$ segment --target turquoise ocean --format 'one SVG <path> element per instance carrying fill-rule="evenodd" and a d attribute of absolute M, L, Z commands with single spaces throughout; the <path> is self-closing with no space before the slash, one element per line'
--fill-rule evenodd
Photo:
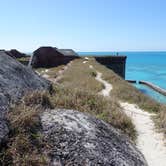
<path fill-rule="evenodd" d="M 148 81 L 162 88 L 166 89 L 166 51 L 159 52 L 155 51 L 156 52 L 151 52 L 145 51 L 147 52 L 119 52 L 119 55 L 125 55 L 127 56 L 126 67 L 126 79 L 137 80 L 137 81 L 141 80 Z M 146 86 L 138 84 L 133 84 L 133 86 L 137 87 L 140 91 L 148 95 L 158 101 L 166 104 L 166 96 L 164 96 L 158 93 L 151 89 Z M 84 56 L 95 56 L 116 55 L 116 52 L 79 52 L 79 55 Z"/>

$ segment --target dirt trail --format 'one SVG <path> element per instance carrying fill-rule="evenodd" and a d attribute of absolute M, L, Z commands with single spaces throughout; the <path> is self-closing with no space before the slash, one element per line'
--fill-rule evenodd
<path fill-rule="evenodd" d="M 106 97 L 110 96 L 110 92 L 112 89 L 112 85 L 110 84 L 106 81 L 102 79 L 102 73 L 98 72 L 97 73 L 96 80 L 97 80 L 103 84 L 105 88 L 99 93 Z"/>
<path fill-rule="evenodd" d="M 140 151 L 144 154 L 145 158 L 147 161 L 149 166 L 166 166 L 166 146 L 164 146 L 164 137 L 162 133 L 159 133 L 155 131 L 155 128 L 154 123 L 151 118 L 156 114 L 151 114 L 141 109 L 136 105 L 134 104 L 130 104 L 126 102 L 120 102 L 120 104 L 126 114 L 132 119 L 133 123 L 135 126 L 138 134 L 137 141 L 137 146 Z M 112 89 L 112 85 L 106 81 L 102 79 L 102 73 L 96 71 L 97 73 L 96 80 L 97 80 L 103 84 L 105 88 L 99 93 L 103 95 L 104 96 L 109 96 Z M 88 66 L 93 69 L 94 69 L 92 65 Z"/>
<path fill-rule="evenodd" d="M 155 127 L 154 123 L 151 118 L 155 114 L 151 114 L 147 112 L 146 112 L 139 108 L 138 107 L 137 105 L 121 102 L 120 104 L 128 116 L 131 117 L 132 120 L 135 125 L 138 135 L 137 146 L 144 155 L 149 165 L 150 166 L 166 166 L 166 147 L 164 144 L 164 137 L 162 133 L 159 133 L 155 131 Z"/>

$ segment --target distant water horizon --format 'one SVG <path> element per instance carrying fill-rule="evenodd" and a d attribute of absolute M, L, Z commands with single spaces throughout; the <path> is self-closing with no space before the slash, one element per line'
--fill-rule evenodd
<path fill-rule="evenodd" d="M 118 55 L 123 55 L 127 56 L 126 65 L 126 77 L 125 79 L 137 80 L 137 81 L 141 80 L 148 81 L 162 88 L 166 89 L 166 51 L 133 51 L 134 52 L 130 51 L 126 52 L 118 52 Z M 148 89 L 144 86 L 140 86 L 136 85 L 136 87 L 145 93 L 160 101 L 164 103 L 166 103 L 166 97 L 161 96 L 161 95 L 154 91 L 150 92 L 149 87 Z M 117 52 L 111 52 L 113 51 L 109 52 L 79 52 L 77 53 L 81 56 L 94 56 L 115 55 L 116 57 Z"/>

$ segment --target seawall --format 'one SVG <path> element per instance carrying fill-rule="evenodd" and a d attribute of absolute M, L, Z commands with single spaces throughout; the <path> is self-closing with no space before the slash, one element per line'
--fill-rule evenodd
<path fill-rule="evenodd" d="M 137 81 L 135 80 L 126 80 L 127 82 L 132 83 L 137 83 Z"/>
<path fill-rule="evenodd" d="M 162 95 L 166 96 L 166 90 L 159 87 L 147 81 L 139 81 L 139 84 L 143 84 L 153 89 L 161 94 L 164 94 Z"/>

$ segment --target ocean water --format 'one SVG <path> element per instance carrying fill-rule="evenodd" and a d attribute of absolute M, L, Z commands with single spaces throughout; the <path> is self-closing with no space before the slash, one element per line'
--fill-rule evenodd
<path fill-rule="evenodd" d="M 162 51 L 164 52 L 119 52 L 119 55 L 125 55 L 127 56 L 126 67 L 126 79 L 137 80 L 137 81 L 141 80 L 148 81 L 162 88 L 166 89 L 166 52 Z M 139 90 L 155 99 L 156 100 L 162 103 L 166 103 L 166 97 L 143 85 L 135 84 L 134 86 L 138 88 Z M 93 55 L 97 56 L 112 55 L 116 55 L 116 52 L 79 52 L 79 55 L 84 56 Z"/>

